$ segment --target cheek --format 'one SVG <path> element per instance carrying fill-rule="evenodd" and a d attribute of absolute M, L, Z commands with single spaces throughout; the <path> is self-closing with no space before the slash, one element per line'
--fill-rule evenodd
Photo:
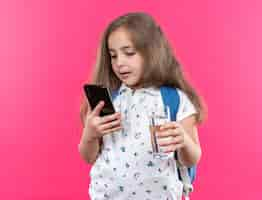
<path fill-rule="evenodd" d="M 137 75 L 140 77 L 142 77 L 144 73 L 144 67 L 142 63 L 141 63 L 137 69 L 136 72 L 137 70 Z"/>
<path fill-rule="evenodd" d="M 115 67 L 113 66 L 112 65 L 112 70 L 114 75 L 117 77 L 119 77 Z"/>
<path fill-rule="evenodd" d="M 136 72 L 136 73 L 135 77 L 136 81 L 141 81 L 141 80 L 143 77 L 143 71 L 141 69 L 137 69 Z"/>
<path fill-rule="evenodd" d="M 116 68 L 117 69 L 115 65 L 113 64 L 111 64 L 112 69 L 115 74 L 117 72 Z"/>

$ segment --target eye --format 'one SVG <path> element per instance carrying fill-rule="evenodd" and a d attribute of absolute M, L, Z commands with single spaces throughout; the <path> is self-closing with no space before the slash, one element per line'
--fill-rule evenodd
<path fill-rule="evenodd" d="M 111 59 L 115 59 L 116 57 L 116 55 L 110 55 Z"/>
<path fill-rule="evenodd" d="M 132 56 L 135 55 L 135 52 L 126 52 L 127 57 L 128 56 Z"/>

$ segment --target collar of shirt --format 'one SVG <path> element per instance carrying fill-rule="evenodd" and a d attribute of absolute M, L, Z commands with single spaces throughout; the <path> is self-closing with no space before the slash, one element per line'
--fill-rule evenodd
<path fill-rule="evenodd" d="M 157 87 L 149 87 L 145 88 L 140 88 L 135 90 L 135 92 L 147 93 L 148 94 L 152 96 L 157 96 L 159 91 Z M 122 83 L 119 89 L 119 93 L 120 95 L 129 93 L 133 93 L 134 90 L 129 87 L 123 83 Z"/>

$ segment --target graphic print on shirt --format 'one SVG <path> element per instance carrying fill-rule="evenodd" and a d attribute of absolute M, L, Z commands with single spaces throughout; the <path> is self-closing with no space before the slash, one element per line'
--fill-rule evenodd
<path fill-rule="evenodd" d="M 152 89 L 143 91 L 136 91 L 133 95 L 131 90 L 127 87 L 126 91 L 122 92 L 113 102 L 117 112 L 121 112 L 121 116 L 123 121 L 123 130 L 103 136 L 103 149 L 92 169 L 89 175 L 92 177 L 89 190 L 92 197 L 99 199 L 148 199 L 153 200 L 160 199 L 175 199 L 182 191 L 181 184 L 178 179 L 174 160 L 170 159 L 164 160 L 158 160 L 153 157 L 150 137 L 148 115 L 151 112 L 163 109 L 163 104 L 160 92 Z"/>

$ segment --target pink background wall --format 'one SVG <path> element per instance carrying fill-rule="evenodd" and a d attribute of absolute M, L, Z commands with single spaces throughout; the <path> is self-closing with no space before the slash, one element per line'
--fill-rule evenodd
<path fill-rule="evenodd" d="M 258 124 L 261 111 L 259 88 L 262 82 L 259 76 L 262 74 L 261 43 L 262 30 L 261 25 L 261 2 L 253 0 L 236 0 L 176 1 L 147 1 L 143 4 L 139 1 L 87 1 L 83 0 L 73 1 L 8 0 L 0 2 L 0 92 L 1 96 L 0 135 L 0 196 L 4 199 L 50 200 L 67 199 L 88 200 L 88 174 L 90 167 L 83 162 L 78 154 L 77 147 L 81 133 L 79 117 L 79 107 L 82 85 L 89 76 L 95 57 L 96 49 L 101 32 L 109 21 L 119 15 L 129 11 L 146 11 L 154 16 L 168 36 L 192 82 L 204 97 L 209 109 L 209 118 L 199 129 L 203 152 L 192 199 L 239 199 L 259 199 L 259 187 L 262 176 L 261 142 L 262 138 Z"/>

